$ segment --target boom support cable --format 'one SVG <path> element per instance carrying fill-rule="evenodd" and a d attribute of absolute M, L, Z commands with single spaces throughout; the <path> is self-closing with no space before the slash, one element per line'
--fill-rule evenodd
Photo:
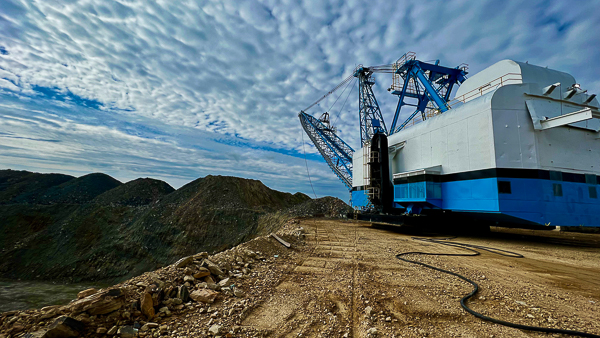
<path fill-rule="evenodd" d="M 349 81 L 355 76 L 351 75 L 346 78 L 340 83 L 323 96 L 306 108 L 302 111 L 307 111 L 311 108 L 316 105 L 343 86 L 349 82 Z"/>
<path fill-rule="evenodd" d="M 349 80 L 348 83 L 346 85 L 343 90 L 330 107 L 328 111 L 331 111 L 332 109 L 335 105 L 339 99 L 344 93 L 347 89 L 351 82 Z"/>
<path fill-rule="evenodd" d="M 307 174 L 311 188 L 316 199 L 318 198 L 314 189 L 310 175 L 309 171 L 308 164 L 306 156 L 305 147 L 303 137 L 303 131 L 301 130 L 302 147 L 303 149 L 305 162 L 306 166 Z"/>
<path fill-rule="evenodd" d="M 416 237 L 412 237 L 412 239 L 429 243 L 439 244 L 458 248 L 469 251 L 472 253 L 456 254 L 447 253 L 411 252 L 405 252 L 396 255 L 396 258 L 405 262 L 426 267 L 430 269 L 454 276 L 465 281 L 473 286 L 473 290 L 460 300 L 461 307 L 470 314 L 480 319 L 505 326 L 523 330 L 535 331 L 539 332 L 565 334 L 574 336 L 585 337 L 600 338 L 600 335 L 577 331 L 564 329 L 560 329 L 532 326 L 513 323 L 489 317 L 473 310 L 466 304 L 469 299 L 476 295 L 479 290 L 479 285 L 470 279 L 457 273 L 439 268 L 428 264 L 406 258 L 403 256 L 412 255 L 445 256 L 477 256 L 481 253 L 475 249 L 486 251 L 507 257 L 518 258 L 523 258 L 524 256 L 520 254 L 500 249 L 463 243 L 445 241 L 451 238 L 440 239 L 436 239 Z"/>
<path fill-rule="evenodd" d="M 352 87 L 345 100 L 341 108 L 336 117 L 335 121 L 333 122 L 332 126 L 334 126 L 336 125 L 337 121 L 341 115 L 344 107 L 348 100 L 348 99 L 352 93 L 355 87 L 356 81 L 354 81 Z"/>

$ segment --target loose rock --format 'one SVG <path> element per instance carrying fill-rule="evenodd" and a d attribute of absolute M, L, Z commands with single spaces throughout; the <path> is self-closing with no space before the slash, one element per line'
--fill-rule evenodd
<path fill-rule="evenodd" d="M 202 267 L 201 266 L 195 274 L 193 274 L 193 277 L 197 279 L 205 277 L 210 275 L 210 271 L 206 268 Z"/>
<path fill-rule="evenodd" d="M 191 293 L 190 296 L 193 300 L 197 302 L 208 303 L 213 303 L 216 298 L 218 294 L 219 293 L 208 289 L 200 289 L 202 290 L 197 290 Z"/>
<path fill-rule="evenodd" d="M 148 318 L 148 319 L 152 319 L 155 315 L 155 311 L 153 305 L 153 301 L 151 293 L 145 292 L 142 296 L 140 305 L 142 314 Z"/>
<path fill-rule="evenodd" d="M 118 329 L 118 334 L 119 334 L 121 338 L 133 338 L 136 334 L 136 330 L 131 326 L 124 326 Z"/>
<path fill-rule="evenodd" d="M 185 304 L 187 301 L 188 303 L 190 294 L 188 288 L 185 286 L 181 286 L 178 288 L 177 297 L 177 298 L 181 299 Z"/>
<path fill-rule="evenodd" d="M 209 331 L 212 335 L 216 336 L 220 333 L 222 326 L 220 325 L 214 324 L 216 325 L 212 325 L 209 329 Z"/>
<path fill-rule="evenodd" d="M 118 329 L 117 326 L 113 326 L 107 333 L 109 335 L 114 335 L 116 334 Z"/>
<path fill-rule="evenodd" d="M 98 292 L 98 290 L 94 288 L 90 288 L 82 291 L 78 293 L 77 298 L 80 299 L 87 297 L 94 294 Z"/>
<path fill-rule="evenodd" d="M 183 268 L 193 262 L 194 257 L 193 256 L 190 256 L 182 258 L 175 263 L 174 264 L 175 267 L 178 268 Z"/>
<path fill-rule="evenodd" d="M 52 323 L 49 327 L 44 337 L 51 338 L 60 338 L 75 337 L 79 335 L 84 329 L 84 324 L 81 322 L 70 317 L 65 316 L 61 316 Z"/>

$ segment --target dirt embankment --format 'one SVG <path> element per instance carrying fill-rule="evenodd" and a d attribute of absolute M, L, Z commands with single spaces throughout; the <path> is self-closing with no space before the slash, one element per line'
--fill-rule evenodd
<path fill-rule="evenodd" d="M 63 315 L 78 321 L 71 326 L 79 328 L 79 336 L 100 337 L 116 333 L 123 337 L 211 337 L 544 337 L 548 335 L 488 323 L 475 318 L 461 309 L 458 300 L 472 288 L 457 278 L 396 260 L 396 253 L 411 251 L 462 253 L 462 250 L 413 240 L 410 235 L 387 228 L 375 228 L 365 222 L 318 219 L 289 221 L 278 233 L 293 246 L 289 250 L 270 237 L 261 237 L 215 255 L 196 254 L 173 265 L 131 279 L 108 289 L 90 291 L 68 306 L 0 314 L 0 336 L 16 337 L 26 332 L 46 330 Z M 468 305 L 488 316 L 520 324 L 577 330 L 600 335 L 600 297 L 599 272 L 600 236 L 551 232 L 493 229 L 489 235 L 463 236 L 453 240 L 470 244 L 487 246 L 520 253 L 524 258 L 510 258 L 487 252 L 475 257 L 450 257 L 414 255 L 410 258 L 462 274 L 478 283 L 482 290 Z"/>
<path fill-rule="evenodd" d="M 278 228 L 290 218 L 296 215 L 310 216 L 323 213 L 339 213 L 340 208 L 349 208 L 342 201 L 325 199 L 316 204 L 307 196 L 300 193 L 292 194 L 272 190 L 259 181 L 226 176 L 209 176 L 198 179 L 176 190 L 164 182 L 151 179 L 138 179 L 124 184 L 105 174 L 90 174 L 78 178 L 56 174 L 39 174 L 19 171 L 3 170 L 0 174 L 0 250 L 0 277 L 18 279 L 64 280 L 73 282 L 91 280 L 120 280 L 170 264 L 180 257 L 201 251 L 212 252 L 221 251 Z"/>

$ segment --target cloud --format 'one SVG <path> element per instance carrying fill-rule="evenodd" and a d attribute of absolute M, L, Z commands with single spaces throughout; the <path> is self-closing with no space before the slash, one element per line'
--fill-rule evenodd
<path fill-rule="evenodd" d="M 472 74 L 502 59 L 510 58 L 569 72 L 592 94 L 600 91 L 599 69 L 600 39 L 595 32 L 600 25 L 600 16 L 586 15 L 600 10 L 598 3 L 582 2 L 575 5 L 560 1 L 425 1 L 410 3 L 383 1 L 257 1 L 107 1 L 93 0 L 58 2 L 35 0 L 4 0 L 0 10 L 0 93 L 3 111 L 1 164 L 8 167 L 16 157 L 21 165 L 33 168 L 66 168 L 83 171 L 111 169 L 123 175 L 135 172 L 190 178 L 197 174 L 225 172 L 235 175 L 268 178 L 274 187 L 295 187 L 309 193 L 304 173 L 282 177 L 279 171 L 288 162 L 303 166 L 300 127 L 296 114 L 345 78 L 357 64 L 373 65 L 393 62 L 407 51 L 415 51 L 420 60 L 440 59 L 443 65 L 453 66 L 468 62 Z M 331 109 L 335 94 L 309 112 L 316 115 L 330 109 L 343 139 L 355 148 L 359 146 L 356 87 L 342 111 L 343 97 Z M 318 183 L 333 189 L 333 194 L 345 197 L 344 188 L 315 155 L 315 148 L 307 147 Z M 391 80 L 386 74 L 377 75 L 375 90 L 386 119 L 390 120 L 395 108 L 395 98 L 385 91 Z M 46 157 L 35 153 L 37 143 L 56 138 Z M 50 124 L 39 121 L 51 109 L 54 115 Z M 216 139 L 243 140 L 226 146 Z M 105 164 L 101 169 L 92 156 L 99 156 Z M 191 142 L 198 134 L 204 146 Z M 123 145 L 135 147 L 137 151 L 122 149 Z M 77 159 L 68 159 L 66 155 L 76 153 Z M 14 120 L 17 115 L 32 121 Z"/>

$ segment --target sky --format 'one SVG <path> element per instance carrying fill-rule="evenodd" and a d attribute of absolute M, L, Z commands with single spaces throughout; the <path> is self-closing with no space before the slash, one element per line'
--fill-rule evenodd
<path fill-rule="evenodd" d="M 0 169 L 58 172 L 78 176 L 101 171 L 125 182 L 142 176 L 164 180 L 176 188 L 205 175 L 230 175 L 260 180 L 273 189 L 319 196 L 329 195 L 348 200 L 348 190 L 329 169 L 303 131 L 296 115 L 348 76 L 357 65 L 388 65 L 412 50 L 420 61 L 440 60 L 441 65 L 453 67 L 466 62 L 472 75 L 500 60 L 512 59 L 571 73 L 588 93 L 600 93 L 600 1 L 496 1 L 282 0 L 183 1 L 119 0 L 69 0 L 53 1 L 0 0 Z M 342 95 L 337 92 L 307 112 L 317 117 L 329 110 L 342 138 L 356 150 L 361 142 L 358 126 L 358 92 L 353 81 Z M 390 74 L 377 74 L 374 89 L 385 119 L 390 124 L 397 100 L 385 90 L 391 84 Z"/>

